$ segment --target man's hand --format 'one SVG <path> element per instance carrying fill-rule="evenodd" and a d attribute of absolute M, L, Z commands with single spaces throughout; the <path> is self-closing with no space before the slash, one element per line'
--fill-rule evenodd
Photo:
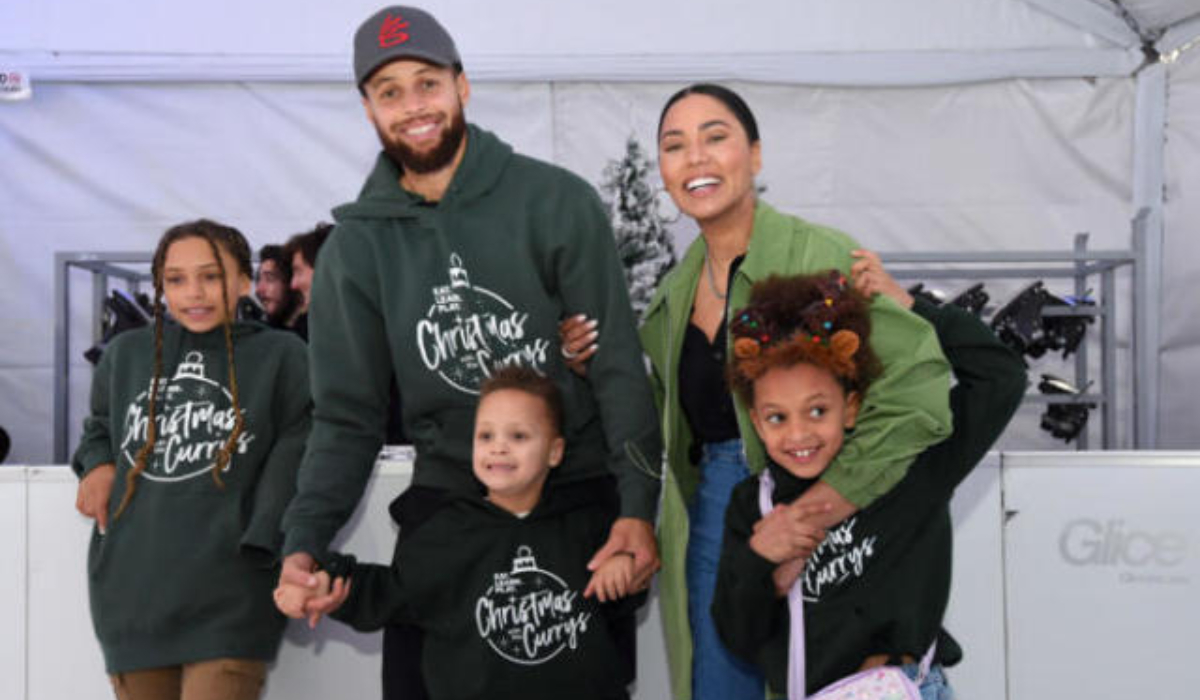
<path fill-rule="evenodd" d="M 299 585 L 284 583 L 279 584 L 274 592 L 273 597 L 277 607 L 281 613 L 290 618 L 299 619 L 306 617 L 305 609 L 309 600 L 317 596 L 325 596 L 329 594 L 331 583 L 328 573 L 322 571 L 318 571 L 313 574 L 318 580 L 318 585 L 315 590 Z"/>
<path fill-rule="evenodd" d="M 310 609 L 315 602 L 327 599 L 323 597 L 315 597 L 320 591 L 321 580 L 316 573 L 317 565 L 314 558 L 306 552 L 296 552 L 284 558 L 280 573 L 279 588 L 285 588 L 289 586 L 299 587 L 308 591 L 306 598 L 305 611 L 309 616 L 309 627 L 315 627 L 322 614 L 332 611 L 333 607 L 328 610 Z"/>
<path fill-rule="evenodd" d="M 640 518 L 624 517 L 616 520 L 611 529 L 609 539 L 594 556 L 587 566 L 588 570 L 594 572 L 606 561 L 613 556 L 629 555 L 633 557 L 632 581 L 628 591 L 634 592 L 643 590 L 648 587 L 651 579 L 660 566 L 656 541 L 651 523 Z M 589 597 L 597 593 L 597 580 L 594 574 L 583 595 Z"/>
<path fill-rule="evenodd" d="M 807 559 L 826 537 L 824 529 L 810 521 L 813 517 L 829 509 L 825 503 L 812 505 L 794 503 L 777 505 L 771 512 L 755 523 L 749 545 L 758 555 L 776 564 L 780 564 L 796 558 Z"/>
<path fill-rule="evenodd" d="M 109 502 L 116 474 L 115 464 L 107 463 L 94 467 L 80 482 L 77 493 L 76 508 L 84 516 L 95 519 L 100 533 L 105 534 L 107 529 L 109 514 L 108 510 Z"/>

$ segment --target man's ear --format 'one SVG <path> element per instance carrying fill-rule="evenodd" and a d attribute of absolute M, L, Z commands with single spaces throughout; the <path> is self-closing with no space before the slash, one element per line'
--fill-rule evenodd
<path fill-rule="evenodd" d="M 461 105 L 465 108 L 469 101 L 471 92 L 469 81 L 465 73 L 460 72 L 455 78 L 456 89 L 458 93 Z"/>

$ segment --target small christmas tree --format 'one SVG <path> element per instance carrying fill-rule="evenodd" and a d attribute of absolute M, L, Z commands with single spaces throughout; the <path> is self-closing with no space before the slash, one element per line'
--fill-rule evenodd
<path fill-rule="evenodd" d="M 648 305 L 658 284 L 677 260 L 672 235 L 664 225 L 670 220 L 660 212 L 657 194 L 647 181 L 651 164 L 638 140 L 631 135 L 626 143 L 625 155 L 619 160 L 613 160 L 605 167 L 601 189 L 606 196 L 606 203 L 609 208 L 618 253 L 623 266 L 634 312 L 640 317 Z"/>

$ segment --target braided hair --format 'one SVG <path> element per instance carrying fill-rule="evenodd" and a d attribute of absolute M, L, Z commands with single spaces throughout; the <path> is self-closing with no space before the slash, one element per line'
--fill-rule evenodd
<path fill-rule="evenodd" d="M 238 272 L 248 278 L 252 277 L 251 254 L 248 242 L 237 229 L 206 219 L 201 219 L 177 225 L 167 230 L 159 241 L 152 261 L 152 275 L 154 286 L 154 302 L 155 336 L 154 369 L 148 399 L 148 419 L 146 440 L 136 454 L 133 467 L 126 473 L 126 489 L 113 517 L 115 521 L 124 512 L 136 490 L 138 477 L 147 467 L 158 436 L 157 418 L 159 389 L 162 382 L 163 362 L 163 330 L 166 313 L 163 297 L 165 260 L 172 244 L 188 238 L 201 238 L 207 241 L 219 268 L 222 292 L 223 327 L 227 358 L 229 387 L 232 400 L 235 421 L 229 436 L 218 452 L 212 475 L 217 488 L 225 488 L 220 474 L 228 465 L 244 428 L 235 369 L 232 336 L 232 320 L 229 312 L 228 271 L 221 253 L 222 248 L 236 261 Z"/>
<path fill-rule="evenodd" d="M 829 270 L 818 274 L 784 277 L 776 275 L 754 284 L 748 305 L 735 313 L 730 323 L 730 332 L 733 338 L 733 353 L 727 371 L 730 386 L 747 405 L 753 405 L 755 381 L 772 369 L 806 363 L 829 371 L 847 393 L 863 395 L 881 371 L 881 363 L 869 344 L 871 330 L 868 299 L 853 288 L 838 270 Z"/>

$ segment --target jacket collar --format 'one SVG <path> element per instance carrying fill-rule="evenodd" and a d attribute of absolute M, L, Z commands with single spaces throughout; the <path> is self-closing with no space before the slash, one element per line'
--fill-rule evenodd
<path fill-rule="evenodd" d="M 651 317 L 667 298 L 690 300 L 696 280 L 701 273 L 707 245 L 703 235 L 699 235 L 691 244 L 671 275 L 663 281 L 645 313 L 646 318 Z M 746 277 L 752 282 L 767 277 L 776 266 L 779 256 L 786 254 L 787 239 L 773 236 L 752 236 L 745 258 L 739 267 L 737 274 Z M 760 199 L 756 201 L 752 231 L 757 232 L 787 224 L 787 218 L 765 202 Z"/>

